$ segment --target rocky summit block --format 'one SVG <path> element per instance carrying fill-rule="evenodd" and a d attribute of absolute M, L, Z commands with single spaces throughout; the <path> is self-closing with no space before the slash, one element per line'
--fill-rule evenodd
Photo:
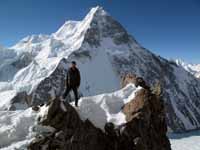
<path fill-rule="evenodd" d="M 48 103 L 48 112 L 45 117 L 39 119 L 38 121 L 40 125 L 53 127 L 56 130 L 50 134 L 37 136 L 31 143 L 28 147 L 29 150 L 123 150 L 171 150 L 169 141 L 166 135 L 167 129 L 165 118 L 165 111 L 164 107 L 163 102 L 160 97 L 159 92 L 152 92 L 146 85 L 144 81 L 142 82 L 143 86 L 141 90 L 137 92 L 135 98 L 124 106 L 122 109 L 126 117 L 126 123 L 116 127 L 113 123 L 106 123 L 103 131 L 95 126 L 91 121 L 87 120 L 84 121 L 80 119 L 76 109 L 68 103 L 64 102 L 57 98 Z M 139 81 L 142 81 L 141 77 Z"/>
<path fill-rule="evenodd" d="M 122 109 L 126 116 L 126 120 L 129 122 L 126 125 L 126 127 L 123 132 L 129 137 L 133 137 L 135 145 L 136 145 L 136 149 L 141 150 L 139 149 L 150 150 L 169 150 L 170 148 L 170 144 L 168 139 L 166 135 L 167 131 L 167 127 L 165 118 L 165 114 L 163 102 L 162 103 L 161 99 L 158 99 L 156 95 L 151 93 L 149 90 L 143 89 L 142 90 L 138 92 L 134 100 L 125 105 L 126 106 Z"/>

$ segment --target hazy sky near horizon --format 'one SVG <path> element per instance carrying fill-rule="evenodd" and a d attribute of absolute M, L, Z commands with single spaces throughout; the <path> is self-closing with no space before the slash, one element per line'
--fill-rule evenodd
<path fill-rule="evenodd" d="M 81 20 L 86 15 L 90 8 L 99 5 L 103 7 L 108 12 L 126 28 L 130 34 L 134 36 L 139 43 L 144 47 L 166 58 L 180 58 L 193 63 L 200 63 L 200 0 L 0 0 L 0 44 L 7 47 L 13 45 L 27 35 L 36 34 L 50 34 L 55 31 L 67 20 Z"/>

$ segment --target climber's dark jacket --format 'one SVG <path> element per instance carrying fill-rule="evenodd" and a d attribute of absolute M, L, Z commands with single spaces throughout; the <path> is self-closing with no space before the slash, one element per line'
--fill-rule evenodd
<path fill-rule="evenodd" d="M 80 73 L 78 69 L 79 68 L 74 67 L 76 68 L 72 68 L 72 67 L 68 69 L 66 81 L 66 86 L 69 87 L 74 87 L 78 88 L 80 85 L 80 79 L 81 81 Z"/>

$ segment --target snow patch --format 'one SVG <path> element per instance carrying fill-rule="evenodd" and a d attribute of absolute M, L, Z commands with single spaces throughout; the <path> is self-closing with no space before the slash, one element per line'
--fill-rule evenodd
<path fill-rule="evenodd" d="M 42 118 L 45 117 L 48 111 L 48 107 L 44 105 L 45 106 L 40 107 L 39 112 L 36 112 L 31 109 L 33 108 L 29 108 L 25 110 L 9 111 L 0 111 L 0 148 L 3 150 L 11 150 L 16 149 L 25 150 L 27 149 L 27 145 L 31 142 L 37 133 L 47 133 L 55 131 L 55 129 L 51 127 L 37 125 L 37 121 L 38 117 Z"/>
<path fill-rule="evenodd" d="M 14 143 L 20 141 L 26 140 L 30 140 L 31 137 L 29 137 L 31 133 L 30 134 L 30 129 L 34 124 L 36 116 L 36 113 L 33 112 L 31 108 L 29 108 L 29 109 L 21 111 L 0 111 L 0 147 L 4 147 L 9 146 Z"/>
<path fill-rule="evenodd" d="M 79 102 L 80 108 L 79 106 L 78 112 L 83 121 L 84 120 L 89 119 L 94 125 L 104 130 L 104 126 L 107 122 L 111 122 L 115 125 L 117 126 L 126 123 L 126 121 L 124 113 L 122 112 L 122 108 L 123 106 L 134 98 L 137 91 L 141 90 L 141 87 L 136 88 L 134 84 L 129 84 L 124 88 L 118 91 L 108 94 L 103 94 L 95 96 L 81 98 Z"/>
<path fill-rule="evenodd" d="M 200 148 L 200 131 L 194 131 L 190 132 L 181 134 L 170 134 L 169 136 L 172 149 L 173 150 L 199 150 Z"/>
<path fill-rule="evenodd" d="M 8 91 L 0 92 L 0 110 L 5 110 L 10 108 L 11 103 L 11 99 L 15 97 L 13 96 L 16 96 L 17 93 L 15 92 L 17 91 L 11 90 Z"/>

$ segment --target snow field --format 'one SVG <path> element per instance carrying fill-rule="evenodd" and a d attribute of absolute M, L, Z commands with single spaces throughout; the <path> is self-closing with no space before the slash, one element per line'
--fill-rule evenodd
<path fill-rule="evenodd" d="M 79 104 L 78 112 L 83 121 L 84 120 L 89 119 L 95 126 L 100 128 L 104 131 L 104 126 L 107 122 L 111 122 L 115 125 L 120 125 L 126 123 L 125 115 L 123 114 L 122 109 L 123 106 L 134 98 L 137 91 L 138 91 L 142 88 L 140 87 L 136 88 L 134 84 L 129 84 L 124 88 L 118 91 L 108 94 L 103 94 L 95 96 L 89 97 L 84 97 L 80 99 Z"/>
<path fill-rule="evenodd" d="M 173 150 L 200 150 L 200 131 L 192 131 L 192 132 L 181 134 L 173 134 L 169 135 L 171 145 L 172 149 Z"/>
<path fill-rule="evenodd" d="M 12 150 L 16 148 L 18 148 L 21 150 L 25 150 L 27 146 L 34 137 L 37 132 L 51 132 L 54 130 L 50 127 L 42 127 L 37 125 L 37 119 L 40 115 L 40 117 L 44 117 L 48 110 L 46 106 L 42 106 L 44 107 L 40 107 L 40 111 L 37 113 L 30 108 L 26 109 L 27 110 L 7 111 L 0 111 L 0 149 L 5 150 Z"/>

